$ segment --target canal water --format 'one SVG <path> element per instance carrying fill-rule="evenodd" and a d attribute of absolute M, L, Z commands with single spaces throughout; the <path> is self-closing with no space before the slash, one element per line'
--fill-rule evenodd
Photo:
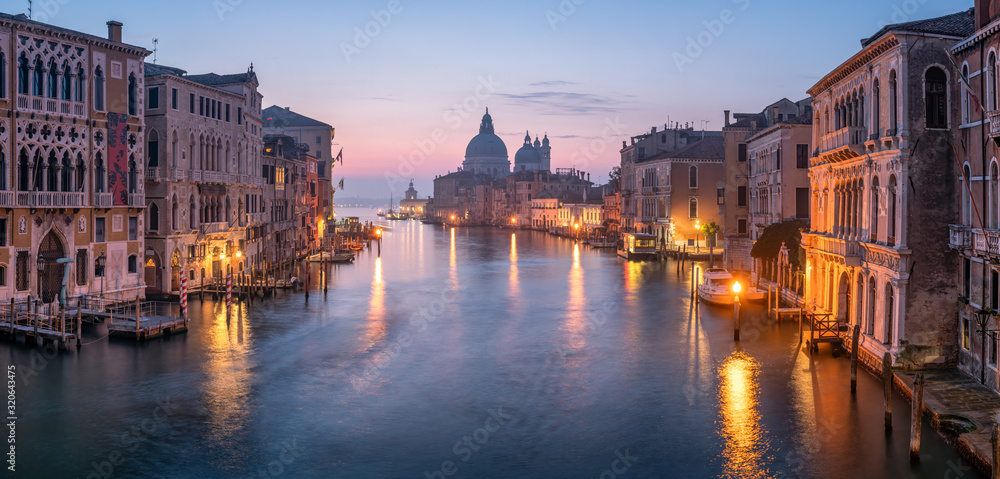
<path fill-rule="evenodd" d="M 735 478 L 980 477 L 924 422 L 922 462 L 912 467 L 908 459 L 909 407 L 896 396 L 893 434 L 883 433 L 881 385 L 868 374 L 860 374 L 856 399 L 849 392 L 848 361 L 823 348 L 811 357 L 798 346 L 796 324 L 767 322 L 759 308 L 745 307 L 741 345 L 733 345 L 731 309 L 691 304 L 688 287 L 690 268 L 678 273 L 675 264 L 624 263 L 611 251 L 599 251 L 536 232 L 432 226 L 413 221 L 391 223 L 380 249 L 362 252 L 354 264 L 332 267 L 328 292 L 288 293 L 227 317 L 222 303 L 192 298 L 189 333 L 146 343 L 103 339 L 100 328 L 88 330 L 84 349 L 56 355 L 0 342 L 0 351 L 18 370 L 17 477 L 60 478 L 152 477 L 173 478 L 286 477 L 465 478 L 510 477 L 551 478 Z"/>

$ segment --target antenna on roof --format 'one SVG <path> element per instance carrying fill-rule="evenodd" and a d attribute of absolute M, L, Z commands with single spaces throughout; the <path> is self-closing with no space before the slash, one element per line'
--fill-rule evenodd
<path fill-rule="evenodd" d="M 32 17 L 32 0 L 28 0 L 28 18 L 31 19 Z"/>
<path fill-rule="evenodd" d="M 158 38 L 153 38 L 152 43 L 153 41 L 153 64 L 157 64 L 157 56 L 158 42 Z"/>

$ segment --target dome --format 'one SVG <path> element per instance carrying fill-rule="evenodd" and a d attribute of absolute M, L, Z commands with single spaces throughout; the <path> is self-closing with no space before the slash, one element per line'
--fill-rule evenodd
<path fill-rule="evenodd" d="M 474 137 L 467 146 L 466 155 L 466 159 L 475 158 L 482 158 L 506 160 L 508 156 L 506 147 L 502 140 L 496 134 L 489 132 L 481 133 Z"/>
<path fill-rule="evenodd" d="M 520 165 L 538 165 L 539 168 L 541 164 L 541 154 L 537 149 L 530 145 L 526 145 L 519 149 L 515 156 L 515 170 L 519 169 Z"/>

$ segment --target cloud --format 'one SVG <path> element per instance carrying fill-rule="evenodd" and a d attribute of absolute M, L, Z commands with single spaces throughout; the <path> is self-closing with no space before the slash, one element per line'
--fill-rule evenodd
<path fill-rule="evenodd" d="M 529 86 L 560 86 L 571 85 L 575 85 L 578 83 L 568 81 L 556 80 L 547 81 L 537 82 L 529 84 Z"/>
<path fill-rule="evenodd" d="M 541 109 L 543 114 L 562 115 L 600 113 L 613 113 L 617 111 L 620 101 L 607 97 L 592 94 L 557 91 L 541 91 L 522 94 L 497 93 L 497 96 L 510 100 L 517 105 L 537 107 Z"/>

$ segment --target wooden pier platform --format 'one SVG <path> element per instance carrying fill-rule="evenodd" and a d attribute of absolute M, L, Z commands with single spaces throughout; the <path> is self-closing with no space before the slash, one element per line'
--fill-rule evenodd
<path fill-rule="evenodd" d="M 168 316 L 161 316 L 156 315 L 152 316 L 140 317 L 138 326 L 134 318 L 130 319 L 114 319 L 108 326 L 109 335 L 119 337 L 135 339 L 140 341 L 147 340 L 170 334 L 187 331 L 187 321 L 183 318 Z"/>

